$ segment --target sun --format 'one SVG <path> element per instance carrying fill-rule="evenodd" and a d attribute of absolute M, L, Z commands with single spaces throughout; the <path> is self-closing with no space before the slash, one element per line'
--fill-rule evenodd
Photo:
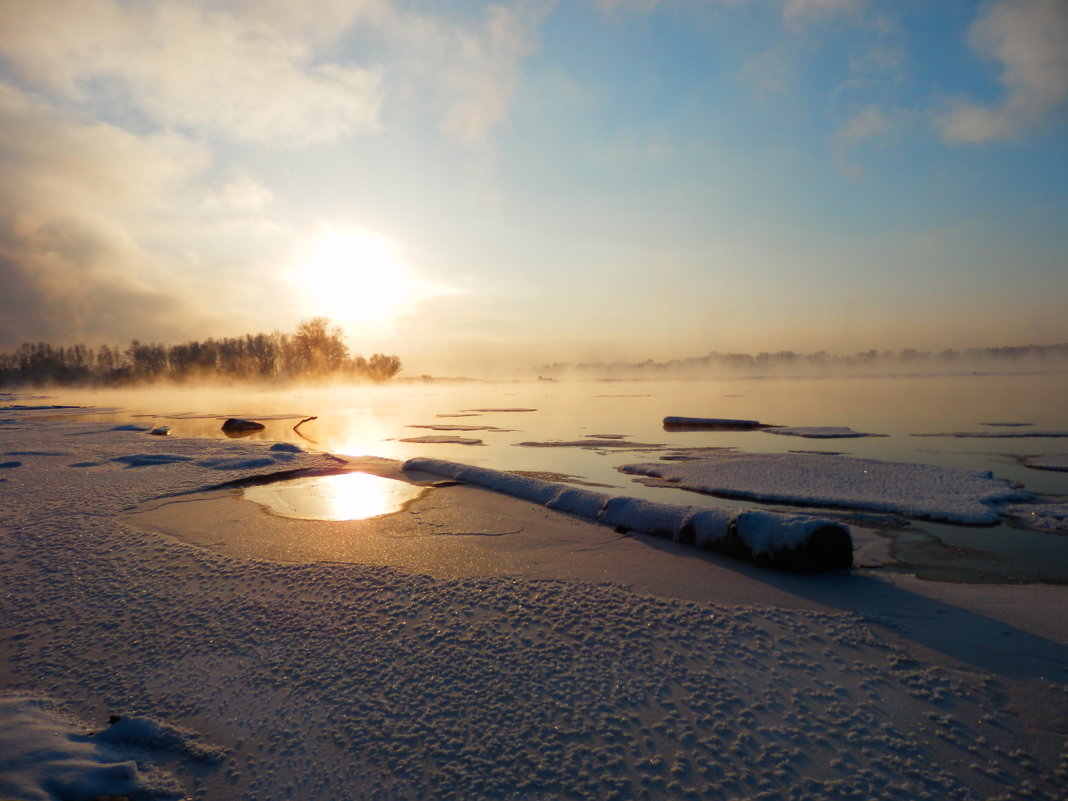
<path fill-rule="evenodd" d="M 417 292 L 411 271 L 396 244 L 381 236 L 359 228 L 325 226 L 306 242 L 300 253 L 295 277 L 311 311 L 339 321 L 368 322 L 393 320 L 402 314 L 415 301 Z"/>

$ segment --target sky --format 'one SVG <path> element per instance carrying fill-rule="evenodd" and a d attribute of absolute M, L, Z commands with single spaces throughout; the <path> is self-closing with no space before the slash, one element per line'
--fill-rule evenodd
<path fill-rule="evenodd" d="M 1068 342 L 1068 0 L 525 0 L 497 3 L 414 0 L 182 0 L 0 0 L 0 351 L 25 342 L 123 344 L 134 338 L 167 343 L 293 328 L 311 316 L 327 316 L 345 330 L 354 353 L 395 352 L 409 373 L 446 373 L 480 365 L 677 358 L 717 352 L 919 350 Z"/>

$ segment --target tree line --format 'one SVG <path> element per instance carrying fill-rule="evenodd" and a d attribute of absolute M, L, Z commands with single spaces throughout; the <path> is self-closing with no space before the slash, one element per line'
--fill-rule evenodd
<path fill-rule="evenodd" d="M 49 384 L 118 386 L 165 380 L 184 382 L 215 380 L 251 381 L 288 381 L 342 379 L 384 381 L 396 375 L 402 368 L 398 356 L 376 353 L 369 358 L 351 356 L 340 327 L 332 327 L 328 318 L 317 317 L 301 323 L 293 334 L 273 332 L 168 345 L 133 340 L 124 348 L 106 345 L 94 349 L 81 343 L 65 347 L 42 343 L 24 343 L 11 353 L 0 353 L 0 387 Z"/>

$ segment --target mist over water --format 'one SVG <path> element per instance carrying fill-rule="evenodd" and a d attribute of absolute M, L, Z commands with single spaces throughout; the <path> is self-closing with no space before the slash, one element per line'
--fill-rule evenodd
<path fill-rule="evenodd" d="M 1068 452 L 1068 437 L 962 437 L 949 434 L 1051 432 L 1068 430 L 1063 398 L 1068 396 L 1068 373 L 1021 374 L 723 378 L 699 380 L 556 380 L 497 382 L 397 381 L 389 384 L 252 390 L 192 388 L 58 393 L 47 401 L 117 409 L 88 419 L 171 427 L 172 436 L 224 438 L 220 423 L 229 416 L 260 420 L 266 428 L 246 436 L 251 441 L 297 443 L 307 448 L 351 456 L 368 455 L 400 460 L 425 456 L 612 487 L 609 491 L 673 503 L 758 506 L 674 489 L 647 486 L 616 470 L 622 464 L 656 461 L 680 448 L 730 448 L 753 453 L 815 452 L 985 470 L 1043 496 L 1068 496 L 1068 473 L 1030 469 L 1020 462 L 1023 457 Z M 903 562 L 911 541 L 938 564 L 951 560 L 953 548 L 977 548 L 997 554 L 979 573 L 988 577 L 1011 573 L 1005 563 L 1016 559 L 1015 578 L 1057 577 L 1068 582 L 1068 537 L 1004 527 L 982 529 L 917 522 L 893 534 Z M 661 422 L 668 416 L 746 419 L 777 426 L 843 427 L 874 436 L 842 439 L 819 439 L 773 435 L 765 431 L 719 431 L 666 429 Z"/>

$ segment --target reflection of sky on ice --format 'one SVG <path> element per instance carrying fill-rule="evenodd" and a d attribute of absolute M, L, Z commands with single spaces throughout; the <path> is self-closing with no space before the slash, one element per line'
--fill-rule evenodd
<path fill-rule="evenodd" d="M 316 520 L 352 520 L 365 519 L 399 511 L 405 504 L 419 495 L 422 488 L 400 481 L 358 472 L 335 475 L 312 477 L 249 487 L 244 490 L 244 498 L 266 506 L 279 515 Z"/>

